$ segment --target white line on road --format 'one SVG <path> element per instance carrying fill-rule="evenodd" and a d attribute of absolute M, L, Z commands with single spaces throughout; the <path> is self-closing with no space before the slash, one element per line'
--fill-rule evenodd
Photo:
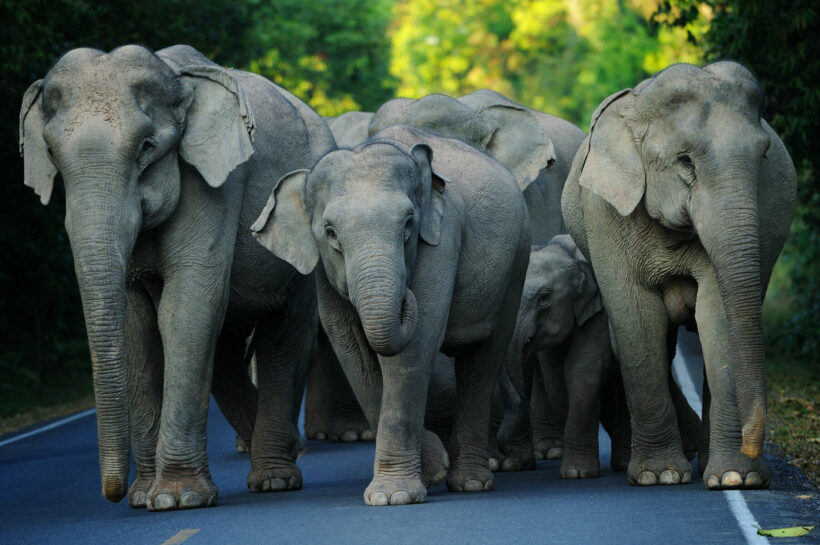
<path fill-rule="evenodd" d="M 88 410 L 81 412 L 60 420 L 51 423 L 47 425 L 13 437 L 0 442 L 0 447 L 2 447 L 15 442 L 40 433 L 54 429 L 63 425 L 96 413 L 96 409 L 88 409 Z"/>
<path fill-rule="evenodd" d="M 176 534 L 167 540 L 160 545 L 178 545 L 182 543 L 188 539 L 193 535 L 199 532 L 201 529 L 185 529 L 180 531 Z"/>
<path fill-rule="evenodd" d="M 748 545 L 767 545 L 770 541 L 764 536 L 758 535 L 756 528 L 760 527 L 747 505 L 747 503 L 740 490 L 724 490 L 723 494 L 736 521 Z M 694 410 L 702 417 L 702 402 L 700 392 L 695 386 L 691 374 L 679 347 L 678 347 L 673 363 L 673 373 L 681 390 Z"/>

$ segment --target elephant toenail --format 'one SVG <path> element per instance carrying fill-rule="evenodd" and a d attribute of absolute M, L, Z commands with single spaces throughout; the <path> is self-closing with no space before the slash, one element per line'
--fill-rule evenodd
<path fill-rule="evenodd" d="M 375 439 L 375 434 L 372 430 L 368 429 L 361 433 L 361 439 L 364 441 L 371 441 Z"/>
<path fill-rule="evenodd" d="M 483 490 L 487 491 L 492 490 L 493 486 L 493 480 L 491 479 L 484 483 Z"/>
<path fill-rule="evenodd" d="M 665 485 L 676 484 L 680 484 L 680 475 L 677 471 L 673 470 L 664 470 L 660 475 L 659 479 L 659 483 Z"/>
<path fill-rule="evenodd" d="M 279 491 L 287 489 L 287 485 L 284 479 L 280 478 L 273 478 L 265 482 L 270 484 L 268 490 L 273 491 Z"/>
<path fill-rule="evenodd" d="M 341 442 L 354 442 L 358 440 L 359 436 L 357 432 L 353 430 L 346 430 L 341 436 Z"/>
<path fill-rule="evenodd" d="M 479 480 L 471 479 L 464 482 L 463 487 L 464 492 L 478 492 L 484 490 L 484 485 Z"/>
<path fill-rule="evenodd" d="M 534 454 L 536 460 L 543 460 L 544 458 L 544 456 L 542 452 L 540 451 L 535 451 Z"/>
<path fill-rule="evenodd" d="M 301 483 L 299 478 L 295 476 L 289 479 L 289 484 L 288 489 L 297 489 L 301 488 Z"/>
<path fill-rule="evenodd" d="M 657 484 L 657 476 L 653 472 L 649 471 L 642 471 L 639 475 L 637 480 L 637 484 L 644 486 Z"/>
<path fill-rule="evenodd" d="M 500 465 L 497 458 L 491 457 L 488 462 L 489 462 L 489 467 L 490 471 L 495 472 L 499 471 L 500 467 Z"/>
<path fill-rule="evenodd" d="M 706 484 L 708 489 L 716 489 L 720 488 L 720 482 L 719 478 L 715 475 L 710 475 L 708 479 Z"/>
<path fill-rule="evenodd" d="M 382 492 L 373 492 L 370 496 L 369 504 L 375 506 L 383 506 L 388 505 L 388 498 L 386 494 Z"/>
<path fill-rule="evenodd" d="M 176 504 L 174 498 L 169 494 L 160 494 L 155 496 L 153 500 L 150 505 L 150 509 L 153 510 L 158 511 L 176 509 Z"/>
<path fill-rule="evenodd" d="M 147 501 L 145 492 L 140 491 L 134 493 L 131 497 L 129 503 L 132 508 L 146 508 L 146 501 Z"/>
<path fill-rule="evenodd" d="M 180 498 L 180 508 L 194 508 L 199 507 L 203 504 L 202 497 L 198 493 L 192 492 L 185 492 Z"/>
<path fill-rule="evenodd" d="M 690 470 L 685 470 L 681 482 L 682 484 L 691 483 L 692 479 L 692 471 Z"/>
<path fill-rule="evenodd" d="M 411 501 L 410 494 L 406 491 L 397 491 L 392 494 L 390 498 L 390 505 L 402 505 L 409 504 Z"/>
<path fill-rule="evenodd" d="M 763 486 L 763 480 L 761 476 L 758 472 L 754 471 L 750 471 L 746 476 L 745 483 L 746 488 L 758 488 Z"/>
<path fill-rule="evenodd" d="M 735 488 L 740 486 L 743 482 L 742 478 L 739 472 L 735 471 L 729 471 L 724 474 L 721 479 L 721 485 L 724 487 L 728 487 Z"/>
<path fill-rule="evenodd" d="M 503 461 L 502 467 L 502 471 L 516 471 L 520 470 L 521 466 L 520 461 L 514 458 L 508 458 Z"/>
<path fill-rule="evenodd" d="M 554 448 L 550 448 L 547 452 L 547 459 L 551 460 L 555 459 L 559 459 L 562 458 L 563 452 L 563 451 L 561 447 L 552 447 Z"/>
<path fill-rule="evenodd" d="M 315 434 L 314 439 L 319 440 L 323 440 L 327 439 L 327 435 L 323 432 L 319 432 Z"/>
<path fill-rule="evenodd" d="M 579 472 L 577 468 L 568 468 L 565 473 L 565 478 L 570 479 L 578 479 L 579 477 Z"/>

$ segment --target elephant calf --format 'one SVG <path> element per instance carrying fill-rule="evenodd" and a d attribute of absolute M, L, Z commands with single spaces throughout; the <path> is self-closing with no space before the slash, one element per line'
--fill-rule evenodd
<path fill-rule="evenodd" d="M 446 480 L 450 491 L 476 491 L 491 490 L 494 481 L 488 467 L 488 432 L 491 393 L 514 325 L 528 260 L 530 235 L 525 201 L 512 175 L 498 163 L 464 143 L 408 127 L 390 127 L 353 150 L 337 150 L 326 155 L 310 170 L 298 170 L 281 179 L 254 228 L 259 242 L 304 273 L 315 269 L 321 321 L 373 429 L 377 429 L 374 477 L 364 494 L 367 505 L 421 503 L 426 498 L 426 486 L 444 479 L 447 457 L 437 436 L 423 429 L 425 399 L 433 363 L 439 350 L 454 357 L 457 388 L 456 415 L 449 447 L 451 466 Z"/>
<path fill-rule="evenodd" d="M 700 457 L 702 477 L 708 489 L 767 487 L 769 475 L 762 454 L 766 424 L 766 391 L 761 304 L 776 259 L 788 233 L 795 204 L 796 172 L 782 141 L 760 115 L 763 102 L 761 90 L 751 73 L 739 64 L 725 60 L 702 68 L 685 64 L 673 65 L 635 87 L 612 95 L 593 114 L 590 133 L 577 154 L 563 193 L 562 208 L 568 230 L 595 270 L 622 372 L 632 420 L 632 454 L 628 471 L 629 482 L 641 485 L 686 483 L 693 475 L 682 449 L 675 409 L 668 392 L 668 347 L 679 323 L 697 328 L 703 349 L 711 406 L 704 408 L 704 420 L 709 420 L 709 455 Z"/>

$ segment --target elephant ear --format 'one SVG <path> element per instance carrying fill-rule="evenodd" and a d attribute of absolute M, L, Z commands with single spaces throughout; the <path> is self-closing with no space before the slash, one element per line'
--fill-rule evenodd
<path fill-rule="evenodd" d="M 19 118 L 19 150 L 24 162 L 24 184 L 34 189 L 35 193 L 40 197 L 42 204 L 48 204 L 53 190 L 54 179 L 58 171 L 48 155 L 48 148 L 43 138 L 44 117 L 43 112 L 41 94 L 43 79 L 33 82 L 24 95 Z"/>
<path fill-rule="evenodd" d="M 577 324 L 580 326 L 596 314 L 601 311 L 603 307 L 599 289 L 592 269 L 588 262 L 581 256 L 580 259 L 576 257 L 581 277 L 578 288 L 578 294 L 574 304 L 574 312 Z"/>
<path fill-rule="evenodd" d="M 290 172 L 277 181 L 271 195 L 258 218 L 251 227 L 252 233 L 257 241 L 279 258 L 288 262 L 302 274 L 309 274 L 315 267 L 319 258 L 318 247 L 312 233 L 309 217 L 303 203 L 303 193 L 309 170 L 301 169 Z"/>
<path fill-rule="evenodd" d="M 492 131 L 486 144 L 485 152 L 511 170 L 522 192 L 539 176 L 541 170 L 547 168 L 556 161 L 556 155 L 552 141 L 535 117 L 525 108 L 503 104 L 499 104 L 482 109 L 479 115 L 487 121 Z"/>
<path fill-rule="evenodd" d="M 416 193 L 420 216 L 419 236 L 428 244 L 434 246 L 439 244 L 441 233 L 441 222 L 444 212 L 444 187 L 448 181 L 433 170 L 433 151 L 427 144 L 416 144 L 411 148 L 410 153 L 417 165 L 419 175 L 417 180 Z"/>
<path fill-rule="evenodd" d="M 625 117 L 635 98 L 630 89 L 625 89 L 605 99 L 593 114 L 590 126 L 590 133 L 586 141 L 579 185 L 601 197 L 614 207 L 621 216 L 629 216 L 642 199 L 646 185 L 644 167 L 636 145 L 634 134 Z"/>
<path fill-rule="evenodd" d="M 250 158 L 253 153 L 254 118 L 243 90 L 238 81 L 223 69 L 215 66 L 191 65 L 180 68 L 179 72 L 184 90 L 185 99 L 180 109 L 188 108 L 183 117 L 185 129 L 179 147 L 179 151 L 184 160 L 195 167 L 211 187 L 219 187 L 224 183 L 230 173 Z"/>

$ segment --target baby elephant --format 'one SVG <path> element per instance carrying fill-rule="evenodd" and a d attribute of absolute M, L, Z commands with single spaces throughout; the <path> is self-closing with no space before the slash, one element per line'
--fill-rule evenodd
<path fill-rule="evenodd" d="M 364 494 L 367 505 L 421 503 L 426 497 L 426 487 L 444 479 L 448 459 L 437 436 L 423 428 L 426 392 L 438 350 L 455 358 L 457 402 L 449 449 L 451 465 L 446 482 L 452 491 L 480 491 L 492 489 L 493 481 L 488 465 L 488 435 L 491 395 L 506 348 L 512 335 L 528 262 L 530 236 L 525 202 L 511 173 L 502 166 L 469 145 L 413 128 L 396 126 L 386 129 L 353 150 L 339 150 L 326 154 L 311 170 L 298 170 L 282 178 L 253 228 L 260 243 L 304 273 L 316 270 L 320 317 L 334 349 L 373 429 L 377 429 L 374 477 Z"/>
<path fill-rule="evenodd" d="M 617 363 L 612 353 L 606 313 L 603 309 L 593 271 L 568 235 L 557 235 L 546 245 L 532 249 L 510 354 L 514 358 L 522 357 L 525 365 L 535 357 L 539 363 L 552 413 L 563 430 L 563 456 L 560 475 L 564 478 L 582 478 L 597 477 L 599 473 L 598 446 L 598 425 L 600 420 L 612 439 L 611 468 L 619 470 L 626 469 L 630 453 L 630 437 L 629 416 Z M 505 434 L 506 426 L 502 426 L 501 435 Z"/>

